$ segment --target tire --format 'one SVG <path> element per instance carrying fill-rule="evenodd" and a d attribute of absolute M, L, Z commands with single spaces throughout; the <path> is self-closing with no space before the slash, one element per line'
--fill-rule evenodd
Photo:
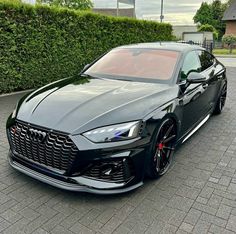
<path fill-rule="evenodd" d="M 221 93 L 218 99 L 214 110 L 213 113 L 214 114 L 216 115 L 221 114 L 224 108 L 227 95 L 227 84 L 225 83 L 221 91 Z"/>
<path fill-rule="evenodd" d="M 177 131 L 175 121 L 170 118 L 165 118 L 154 132 L 154 135 L 151 146 L 148 153 L 147 168 L 146 172 L 147 176 L 154 179 L 165 174 L 169 169 L 173 161 L 173 156 L 175 148 L 175 146 Z"/>

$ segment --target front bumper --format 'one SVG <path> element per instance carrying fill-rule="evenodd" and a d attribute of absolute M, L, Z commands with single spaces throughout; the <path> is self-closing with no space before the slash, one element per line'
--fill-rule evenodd
<path fill-rule="evenodd" d="M 12 167 L 17 170 L 27 175 L 40 181 L 61 189 L 78 192 L 85 192 L 97 194 L 115 194 L 127 192 L 137 188 L 143 184 L 143 182 L 140 182 L 136 184 L 126 188 L 118 188 L 123 186 L 123 184 L 114 184 L 94 181 L 95 180 L 88 179 L 81 177 L 73 178 L 73 180 L 77 181 L 77 183 L 65 182 L 54 178 L 43 174 L 24 166 L 21 164 L 15 161 L 11 158 L 11 154 L 9 154 L 9 162 Z M 100 189 L 99 189 L 92 187 L 95 182 L 96 186 L 102 188 Z M 72 178 L 66 177 L 64 178 L 68 180 Z"/>
<path fill-rule="evenodd" d="M 97 194 L 115 194 L 127 192 L 135 189 L 142 185 L 143 183 L 142 181 L 132 185 L 128 187 L 122 187 L 126 185 L 123 183 L 110 183 L 101 181 L 97 181 L 92 179 L 81 177 L 83 176 L 73 177 L 63 176 L 63 180 L 54 178 L 43 173 L 41 173 L 26 166 L 15 160 L 13 155 L 11 151 L 9 151 L 9 155 L 8 156 L 10 165 L 15 169 L 27 175 L 40 181 L 61 189 L 78 192 L 85 192 Z"/>
<path fill-rule="evenodd" d="M 85 192 L 97 194 L 113 194 L 124 193 L 132 190 L 137 188 L 143 184 L 143 180 L 137 180 L 137 178 L 133 178 L 130 182 L 126 183 L 125 182 L 117 183 L 108 182 L 104 181 L 100 181 L 95 179 L 88 178 L 81 176 L 69 176 L 58 174 L 53 171 L 46 169 L 48 168 L 43 168 L 29 161 L 25 161 L 13 154 L 11 150 L 9 150 L 8 159 L 9 157 L 9 164 L 15 169 L 27 175 L 40 181 L 61 189 L 78 192 Z"/>
<path fill-rule="evenodd" d="M 126 192 L 134 189 L 142 185 L 146 166 L 146 154 L 150 141 L 150 137 L 144 137 L 123 142 L 95 144 L 80 135 L 75 136 L 55 131 L 52 131 L 41 127 L 18 121 L 8 126 L 7 130 L 7 134 L 10 145 L 9 158 L 10 165 L 17 170 L 43 182 L 47 183 L 56 187 L 72 191 L 81 191 L 100 194 L 112 194 Z M 42 142 L 38 139 L 34 139 L 27 131 L 34 129 L 37 133 L 44 132 L 48 135 Z"/>

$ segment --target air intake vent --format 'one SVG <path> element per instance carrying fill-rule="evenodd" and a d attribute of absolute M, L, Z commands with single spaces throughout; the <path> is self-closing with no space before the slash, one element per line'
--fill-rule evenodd
<path fill-rule="evenodd" d="M 89 167 L 83 175 L 84 176 L 91 178 L 105 181 L 110 182 L 125 182 L 129 180 L 133 177 L 134 173 L 134 169 L 132 163 L 128 159 L 124 158 L 125 159 L 113 160 L 115 161 L 97 162 L 97 163 L 90 166 Z"/>

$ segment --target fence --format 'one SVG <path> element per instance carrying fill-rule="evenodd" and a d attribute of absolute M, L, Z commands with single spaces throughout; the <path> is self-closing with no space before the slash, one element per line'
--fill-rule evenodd
<path fill-rule="evenodd" d="M 204 48 L 211 53 L 212 53 L 214 46 L 214 42 L 210 40 L 211 41 L 205 40 L 202 42 L 186 41 L 181 41 L 179 42 L 193 45 L 198 45 Z"/>

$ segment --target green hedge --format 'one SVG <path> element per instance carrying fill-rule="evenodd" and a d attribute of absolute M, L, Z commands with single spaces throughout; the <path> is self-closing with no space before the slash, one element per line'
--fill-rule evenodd
<path fill-rule="evenodd" d="M 172 39 L 172 29 L 171 25 L 125 18 L 108 17 L 88 12 L 75 11 L 62 8 L 55 8 L 43 6 L 33 6 L 25 4 L 15 4 L 0 2 L 0 93 L 15 91 L 39 87 L 52 81 L 73 75 L 79 72 L 85 64 L 92 62 L 95 58 L 112 48 L 120 45 L 141 42 L 147 42 Z"/>

